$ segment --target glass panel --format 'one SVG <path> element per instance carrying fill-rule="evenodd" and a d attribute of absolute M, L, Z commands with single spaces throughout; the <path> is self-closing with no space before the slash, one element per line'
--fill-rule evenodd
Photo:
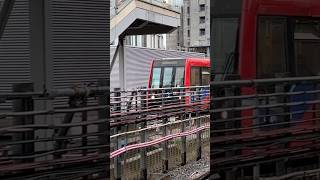
<path fill-rule="evenodd" d="M 199 21 L 201 25 L 202 24 L 205 23 L 205 17 L 203 16 L 201 16 Z"/>
<path fill-rule="evenodd" d="M 199 7 L 200 11 L 205 11 L 205 4 L 200 4 Z"/>
<path fill-rule="evenodd" d="M 201 85 L 200 72 L 200 67 L 191 67 L 191 73 L 190 82 L 190 86 L 199 86 Z"/>
<path fill-rule="evenodd" d="M 202 85 L 205 86 L 210 84 L 210 72 L 209 68 L 202 68 L 202 77 L 201 75 L 202 79 Z"/>
<path fill-rule="evenodd" d="M 171 67 L 168 67 L 164 68 L 163 83 L 163 87 L 171 87 L 172 83 L 173 68 Z"/>
<path fill-rule="evenodd" d="M 159 88 L 160 86 L 161 69 L 162 68 L 154 68 L 153 70 L 152 79 L 151 88 Z"/>
<path fill-rule="evenodd" d="M 320 63 L 319 59 L 320 55 L 320 24 L 318 19 L 299 19 L 295 21 L 295 32 L 294 36 L 295 40 L 295 52 L 296 66 L 296 70 L 297 76 L 311 76 L 320 75 Z"/>
<path fill-rule="evenodd" d="M 282 17 L 260 17 L 258 25 L 257 56 L 257 78 L 273 78 L 276 74 L 280 74 L 287 73 L 287 23 L 287 19 Z"/>
<path fill-rule="evenodd" d="M 179 87 L 184 86 L 184 67 L 177 67 L 176 69 L 175 78 L 174 85 L 175 87 Z"/>
<path fill-rule="evenodd" d="M 205 29 L 200 29 L 200 36 L 206 35 L 205 34 Z"/>
<path fill-rule="evenodd" d="M 213 75 L 217 75 L 215 76 L 220 79 L 222 74 L 230 74 L 234 73 L 232 67 L 228 68 L 228 64 L 232 64 L 234 63 L 233 58 L 234 57 L 237 39 L 238 23 L 238 18 L 216 18 L 212 24 L 212 29 L 214 29 L 213 33 L 213 37 L 210 39 L 214 39 L 214 46 L 212 47 L 213 53 L 211 53 L 212 55 L 212 67 Z"/>

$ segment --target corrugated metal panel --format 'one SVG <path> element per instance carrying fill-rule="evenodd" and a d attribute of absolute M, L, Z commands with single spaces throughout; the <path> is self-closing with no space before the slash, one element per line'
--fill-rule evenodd
<path fill-rule="evenodd" d="M 108 31 L 107 20 L 109 12 L 108 1 L 102 0 L 92 0 L 88 1 L 78 0 L 52 0 L 50 9 L 51 13 L 50 27 L 51 31 L 50 39 L 51 43 L 51 51 L 53 62 L 53 80 L 52 82 L 53 88 L 66 88 L 78 83 L 89 83 L 96 82 L 98 78 L 109 78 L 108 75 L 109 61 L 108 56 L 109 54 L 106 42 L 108 42 L 107 31 Z"/>
<path fill-rule="evenodd" d="M 30 36 L 29 21 L 28 0 L 16 0 L 13 8 L 10 15 L 2 37 L 0 41 L 0 93 L 6 93 L 12 91 L 12 84 L 30 81 L 30 47 L 29 40 Z M 8 109 L 12 106 L 10 102 L 5 104 L 0 104 L 0 109 Z M 0 0 L 1 7 L 4 0 Z"/>
<path fill-rule="evenodd" d="M 137 88 L 138 87 L 146 87 L 147 85 L 149 74 L 149 70 L 151 63 L 152 59 L 166 58 L 189 57 L 205 57 L 205 54 L 199 53 L 181 51 L 171 50 L 154 49 L 134 47 L 126 46 L 125 49 L 126 76 L 127 88 L 128 90 Z M 111 90 L 120 86 L 119 79 L 119 70 L 118 59 L 115 63 L 113 68 L 111 72 L 111 80 L 110 84 Z M 113 56 L 115 51 L 115 46 L 110 48 L 111 53 L 110 54 L 110 58 L 114 57 Z"/>

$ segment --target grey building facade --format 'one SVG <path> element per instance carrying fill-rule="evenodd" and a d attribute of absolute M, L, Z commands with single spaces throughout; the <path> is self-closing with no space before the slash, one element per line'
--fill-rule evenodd
<path fill-rule="evenodd" d="M 174 50 L 187 51 L 187 47 L 186 49 L 184 43 L 184 39 L 183 24 L 183 17 L 181 14 L 181 22 L 181 26 L 179 27 L 171 33 L 166 35 L 166 49 L 170 50 Z M 181 13 L 182 15 L 183 14 L 183 10 L 181 6 Z"/>
<path fill-rule="evenodd" d="M 177 30 L 171 34 L 167 35 L 167 49 L 183 49 L 188 51 L 204 53 L 208 56 L 210 55 L 209 51 L 210 43 L 210 0 L 184 0 L 181 12 L 181 27 Z"/>
<path fill-rule="evenodd" d="M 206 53 L 209 57 L 210 35 L 210 0 L 197 0 L 199 1 L 191 0 L 184 0 L 183 11 L 183 16 L 184 44 L 186 48 L 187 46 L 190 51 L 199 52 L 201 52 Z"/>

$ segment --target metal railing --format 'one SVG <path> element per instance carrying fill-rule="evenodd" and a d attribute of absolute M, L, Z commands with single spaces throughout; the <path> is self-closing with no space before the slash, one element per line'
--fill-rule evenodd
<path fill-rule="evenodd" d="M 111 161 L 111 179 L 152 179 L 154 175 L 162 174 L 177 167 L 182 166 L 192 161 L 198 160 L 205 155 L 209 155 L 209 88 L 208 86 L 200 86 L 196 87 L 165 88 L 151 89 L 140 89 L 133 91 L 122 91 L 116 90 L 111 92 L 111 121 L 110 125 L 111 129 L 111 151 L 110 155 Z"/>
<path fill-rule="evenodd" d="M 211 108 L 210 113 L 211 121 L 211 146 L 212 150 L 210 155 L 211 161 L 211 174 L 219 173 L 221 177 L 238 177 L 242 174 L 241 178 L 250 177 L 256 179 L 263 177 L 279 176 L 297 171 L 319 168 L 318 158 L 320 151 L 319 137 L 320 129 L 320 77 L 300 77 L 296 78 L 279 78 L 273 79 L 239 80 L 216 82 L 211 83 Z"/>
<path fill-rule="evenodd" d="M 95 87 L 78 87 L 67 89 L 60 89 L 42 92 L 36 92 L 32 91 L 33 87 L 32 83 L 13 85 L 14 92 L 8 93 L 0 94 L 1 103 L 10 102 L 12 110 L 4 110 L 0 111 L 0 116 L 1 122 L 7 122 L 0 127 L 0 179 L 73 179 L 77 178 L 88 179 L 93 179 L 107 177 L 108 171 L 106 167 L 109 163 L 108 140 L 109 133 L 108 118 L 109 108 L 108 97 L 109 90 L 102 81 Z M 60 108 L 56 108 L 51 102 L 60 97 L 64 97 L 68 98 L 69 107 Z M 94 105 L 88 105 L 87 101 L 94 101 Z"/>

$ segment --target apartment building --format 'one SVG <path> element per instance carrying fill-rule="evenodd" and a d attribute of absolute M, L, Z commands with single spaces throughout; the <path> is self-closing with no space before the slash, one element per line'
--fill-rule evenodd
<path fill-rule="evenodd" d="M 209 57 L 210 35 L 210 0 L 184 0 L 181 9 L 181 26 L 171 34 L 167 35 L 167 49 L 187 50 L 194 52 L 206 53 Z"/>

